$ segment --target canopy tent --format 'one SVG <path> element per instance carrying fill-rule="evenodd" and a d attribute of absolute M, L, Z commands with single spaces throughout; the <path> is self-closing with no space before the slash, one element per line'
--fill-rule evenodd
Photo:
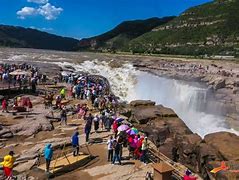
<path fill-rule="evenodd" d="M 16 75 L 24 75 L 29 76 L 32 74 L 30 72 L 19 69 L 16 70 L 8 74 L 15 76 Z"/>

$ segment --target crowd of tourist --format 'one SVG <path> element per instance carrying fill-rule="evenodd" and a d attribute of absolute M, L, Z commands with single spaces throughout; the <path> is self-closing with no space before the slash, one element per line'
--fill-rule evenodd
<path fill-rule="evenodd" d="M 113 164 L 117 163 L 122 166 L 123 152 L 125 147 L 128 151 L 128 157 L 133 159 L 142 161 L 145 165 L 149 162 L 148 155 L 149 144 L 147 134 L 139 131 L 127 122 L 117 114 L 118 103 L 117 98 L 108 91 L 106 85 L 103 81 L 95 81 L 91 79 L 86 75 L 80 76 L 68 75 L 70 76 L 61 76 L 61 80 L 68 84 L 60 90 L 58 94 L 51 92 L 45 93 L 45 108 L 54 108 L 60 111 L 60 124 L 63 126 L 67 125 L 67 119 L 70 113 L 85 122 L 84 127 L 85 141 L 87 145 L 93 142 L 89 136 L 93 133 L 99 133 L 100 131 L 111 132 L 112 134 L 109 138 L 106 144 L 107 148 L 107 161 Z M 3 72 L 1 76 L 1 81 L 8 81 L 9 73 L 17 69 L 19 69 L 32 72 L 31 77 L 37 78 L 38 74 L 38 69 L 34 67 L 25 64 L 21 65 L 5 65 L 0 66 L 0 72 Z M 3 161 L 4 171 L 7 178 L 11 179 L 12 175 L 12 170 L 15 159 L 13 158 L 14 152 L 10 151 L 9 155 L 5 156 Z M 32 107 L 32 103 L 29 97 L 19 97 L 14 99 L 13 107 L 16 108 L 20 106 L 27 107 L 28 112 Z M 46 164 L 46 171 L 49 172 L 51 163 L 53 156 L 53 149 L 51 144 L 47 144 L 44 150 L 44 156 Z M 80 145 L 79 132 L 75 131 L 71 139 L 73 151 L 73 156 L 79 156 Z M 81 101 L 73 107 L 71 107 L 66 103 L 68 99 L 75 100 L 86 100 L 87 103 L 80 103 Z M 8 103 L 5 98 L 2 102 L 2 110 L 8 112 Z M 190 176 L 189 172 L 185 175 L 186 179 Z M 20 76 L 20 79 L 25 78 L 25 76 Z M 96 113 L 92 114 L 91 110 Z"/>
<path fill-rule="evenodd" d="M 195 64 L 189 63 L 191 64 L 185 63 L 179 63 L 165 62 L 161 62 L 160 64 L 160 68 L 167 70 L 171 69 L 175 70 L 179 72 L 188 73 L 195 73 L 206 74 L 210 73 L 211 74 L 215 74 L 227 77 L 239 77 L 239 74 L 236 73 L 231 70 L 226 70 L 222 68 L 224 67 L 220 67 L 214 64 L 207 65 L 205 66 L 201 64 Z"/>
<path fill-rule="evenodd" d="M 21 87 L 23 86 L 23 87 L 28 85 L 31 84 L 33 92 L 35 92 L 37 83 L 39 80 L 46 81 L 46 75 L 39 75 L 39 69 L 36 67 L 25 63 L 21 64 L 11 64 L 3 63 L 5 64 L 0 64 L 0 86 L 6 85 L 7 83 L 8 87 L 12 85 L 15 86 L 17 85 Z"/>

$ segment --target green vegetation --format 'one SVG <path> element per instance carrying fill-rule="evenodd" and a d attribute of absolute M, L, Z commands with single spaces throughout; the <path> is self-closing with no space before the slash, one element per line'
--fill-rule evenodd
<path fill-rule="evenodd" d="M 34 29 L 18 27 L 10 26 L 0 25 L 0 46 L 11 47 L 27 48 L 46 49 L 59 50 L 68 51 L 72 51 L 77 50 L 77 46 L 79 42 L 78 40 L 71 38 L 67 38 L 59 36 L 58 36 L 44 32 L 39 31 Z"/>
<path fill-rule="evenodd" d="M 120 24 L 112 30 L 105 33 L 99 36 L 81 40 L 79 46 L 80 50 L 100 50 L 105 51 L 103 50 L 113 51 L 117 50 L 118 51 L 129 51 L 129 43 L 131 40 L 136 38 L 150 31 L 154 28 L 158 26 L 166 23 L 173 19 L 175 17 L 165 17 L 163 18 L 152 18 L 145 20 L 126 21 Z"/>
<path fill-rule="evenodd" d="M 47 49 L 74 51 L 74 50 L 100 52 L 124 52 L 136 54 L 160 54 L 187 55 L 197 57 L 208 57 L 216 55 L 239 57 L 239 0 L 214 0 L 214 1 L 198 6 L 189 9 L 177 17 L 152 18 L 145 20 L 125 21 L 113 29 L 101 35 L 95 37 L 84 39 L 80 41 L 70 38 L 66 38 L 31 29 L 27 29 L 19 27 L 5 26 L 0 26 L 0 46 L 19 47 Z"/>
<path fill-rule="evenodd" d="M 217 0 L 200 6 L 191 8 L 183 13 L 178 17 L 166 24 L 154 29 L 154 31 L 145 34 L 135 39 L 130 42 L 130 48 L 132 52 L 145 53 L 160 53 L 169 54 L 200 55 L 226 55 L 239 56 L 239 12 L 238 14 L 239 6 L 239 0 Z"/>

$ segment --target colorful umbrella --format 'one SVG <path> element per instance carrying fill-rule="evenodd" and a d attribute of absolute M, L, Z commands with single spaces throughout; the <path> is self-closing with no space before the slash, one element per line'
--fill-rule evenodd
<path fill-rule="evenodd" d="M 124 124 L 120 126 L 116 129 L 119 131 L 125 131 L 129 129 L 129 126 Z"/>
<path fill-rule="evenodd" d="M 124 119 L 119 117 L 120 118 L 116 118 L 116 122 L 119 122 L 117 123 L 124 121 Z"/>
<path fill-rule="evenodd" d="M 134 128 L 131 128 L 137 135 L 139 132 L 136 128 L 132 127 Z"/>
<path fill-rule="evenodd" d="M 139 131 L 135 128 L 130 128 L 132 129 L 128 129 L 127 132 L 126 130 L 127 134 L 131 135 L 135 135 L 139 133 Z"/>

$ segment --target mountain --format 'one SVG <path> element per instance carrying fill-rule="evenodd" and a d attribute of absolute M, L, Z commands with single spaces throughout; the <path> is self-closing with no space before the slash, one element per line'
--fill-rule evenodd
<path fill-rule="evenodd" d="M 188 9 L 179 16 L 166 24 L 156 27 L 150 32 L 144 34 L 130 41 L 129 50 L 140 53 L 156 53 L 175 54 L 198 55 L 226 55 L 239 56 L 239 0 L 214 0 L 214 1 L 198 6 Z"/>
<path fill-rule="evenodd" d="M 128 46 L 130 41 L 140 36 L 141 35 L 150 31 L 154 28 L 166 23 L 173 19 L 175 17 L 165 17 L 163 18 L 152 18 L 144 20 L 125 21 L 117 26 L 113 29 L 101 35 L 90 38 L 84 39 L 81 40 L 79 44 L 79 49 L 84 50 L 106 50 L 108 49 L 113 50 L 115 49 L 123 51 L 128 51 L 129 47 Z"/>
<path fill-rule="evenodd" d="M 0 25 L 0 46 L 10 47 L 27 48 L 46 49 L 57 50 L 68 51 L 72 51 L 77 50 L 77 48 L 79 41 L 75 39 L 63 37 L 51 34 L 34 29 L 28 28 L 18 27 L 12 26 Z"/>

